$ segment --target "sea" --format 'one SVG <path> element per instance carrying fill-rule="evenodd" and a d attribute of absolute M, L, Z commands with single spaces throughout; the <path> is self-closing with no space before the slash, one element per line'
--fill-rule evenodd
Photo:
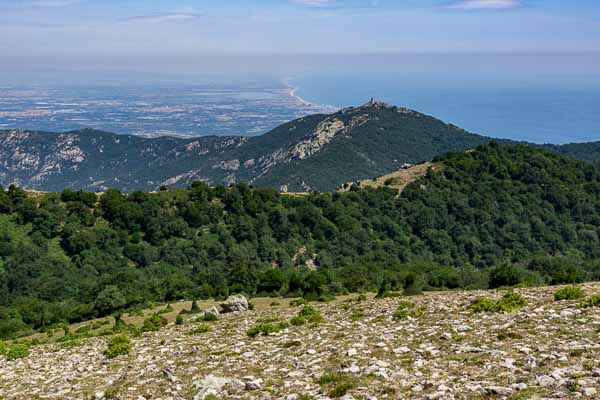
<path fill-rule="evenodd" d="M 543 68 L 535 69 L 503 71 L 499 69 L 461 73 L 454 68 L 446 72 L 441 64 L 436 69 L 425 71 L 396 72 L 392 69 L 370 73 L 366 69 L 306 74 L 287 78 L 287 83 L 295 88 L 294 94 L 307 102 L 341 108 L 366 103 L 372 98 L 399 106 L 411 108 L 461 127 L 471 132 L 489 136 L 538 143 L 548 143 L 561 144 L 575 142 L 600 141 L 600 75 L 584 70 L 542 73 Z"/>

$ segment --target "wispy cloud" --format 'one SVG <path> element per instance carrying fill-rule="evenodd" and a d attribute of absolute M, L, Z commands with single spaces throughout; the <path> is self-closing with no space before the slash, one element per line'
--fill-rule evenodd
<path fill-rule="evenodd" d="M 333 7 L 337 5 L 337 1 L 335 0 L 291 0 L 289 1 L 293 4 L 309 7 L 322 8 Z"/>
<path fill-rule="evenodd" d="M 81 2 L 81 0 L 35 0 L 31 2 L 31 5 L 37 7 L 62 7 L 71 5 L 76 4 Z"/>
<path fill-rule="evenodd" d="M 128 21 L 141 22 L 148 22 L 155 23 L 175 21 L 197 19 L 201 17 L 201 15 L 196 13 L 180 12 L 174 12 L 170 13 L 157 13 L 148 15 L 144 15 L 134 16 L 127 18 Z"/>
<path fill-rule="evenodd" d="M 448 8 L 468 10 L 503 10 L 516 8 L 522 5 L 521 0 L 461 0 L 448 5 Z"/>

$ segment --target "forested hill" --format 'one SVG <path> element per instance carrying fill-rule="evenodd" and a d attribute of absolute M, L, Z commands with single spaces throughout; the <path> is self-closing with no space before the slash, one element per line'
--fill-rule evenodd
<path fill-rule="evenodd" d="M 555 152 L 562 155 L 590 162 L 600 166 L 600 141 L 596 142 L 582 143 L 576 143 L 561 145 L 545 145 L 544 147 L 548 150 Z"/>
<path fill-rule="evenodd" d="M 314 296 L 349 291 L 403 289 L 414 293 L 423 289 L 464 287 L 471 288 L 541 282 L 560 283 L 600 278 L 600 170 L 590 164 L 573 160 L 524 145 L 489 144 L 472 151 L 447 154 L 435 160 L 437 168 L 408 186 L 401 194 L 391 189 L 355 189 L 348 192 L 289 196 L 270 189 L 252 189 L 244 185 L 211 188 L 200 182 L 190 188 L 148 193 L 137 192 L 127 195 L 110 189 L 98 199 L 94 194 L 70 191 L 31 197 L 17 187 L 0 191 L 0 338 L 67 321 L 81 320 L 156 301 L 223 296 L 232 292 Z"/>
<path fill-rule="evenodd" d="M 128 192 L 135 190 L 155 191 L 160 187 L 186 187 L 194 181 L 203 181 L 211 185 L 241 183 L 292 191 L 334 191 L 343 183 L 372 177 L 396 170 L 405 163 L 425 161 L 445 152 L 469 149 L 487 142 L 489 138 L 471 134 L 461 129 L 415 111 L 376 102 L 371 102 L 359 107 L 348 108 L 330 115 L 314 115 L 289 122 L 260 137 L 203 137 L 192 139 L 180 139 L 165 137 L 150 139 L 91 130 L 57 133 L 22 131 L 0 131 L 0 184 L 7 186 L 13 184 L 31 189 L 57 191 L 67 188 L 100 192 L 113 187 Z"/>

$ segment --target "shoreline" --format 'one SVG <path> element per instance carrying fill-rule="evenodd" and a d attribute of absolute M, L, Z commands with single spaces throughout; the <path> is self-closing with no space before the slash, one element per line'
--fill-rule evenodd
<path fill-rule="evenodd" d="M 288 91 L 288 95 L 298 101 L 302 105 L 308 107 L 312 107 L 317 108 L 326 112 L 338 112 L 341 108 L 332 105 L 324 104 L 319 104 L 311 102 L 298 95 L 297 93 L 300 88 L 299 86 L 292 83 L 293 77 L 286 77 L 282 79 L 282 81 Z"/>

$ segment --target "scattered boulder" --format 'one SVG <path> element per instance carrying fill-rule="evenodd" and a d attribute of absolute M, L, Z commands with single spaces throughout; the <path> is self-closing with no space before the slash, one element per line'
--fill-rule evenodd
<path fill-rule="evenodd" d="M 220 304 L 222 313 L 227 313 L 247 311 L 249 308 L 248 299 L 244 296 L 239 294 L 237 295 L 233 295 L 228 297 L 226 301 Z"/>
<path fill-rule="evenodd" d="M 223 388 L 231 382 L 231 379 L 226 378 L 222 377 L 218 377 L 213 375 L 209 375 L 200 380 L 194 383 L 195 387 L 198 389 L 198 392 L 194 398 L 194 400 L 203 400 L 211 396 L 218 396 L 221 392 Z"/>
<path fill-rule="evenodd" d="M 545 388 L 551 387 L 555 385 L 557 381 L 553 378 L 547 375 L 541 375 L 536 378 L 536 381 L 539 386 Z"/>
<path fill-rule="evenodd" d="M 486 387 L 486 392 L 489 394 L 494 394 L 503 396 L 507 396 L 511 394 L 512 393 L 512 389 L 511 388 L 496 386 Z"/>
<path fill-rule="evenodd" d="M 260 390 L 262 388 L 262 384 L 263 380 L 261 379 L 256 379 L 246 382 L 245 386 L 245 390 L 250 391 Z"/>

